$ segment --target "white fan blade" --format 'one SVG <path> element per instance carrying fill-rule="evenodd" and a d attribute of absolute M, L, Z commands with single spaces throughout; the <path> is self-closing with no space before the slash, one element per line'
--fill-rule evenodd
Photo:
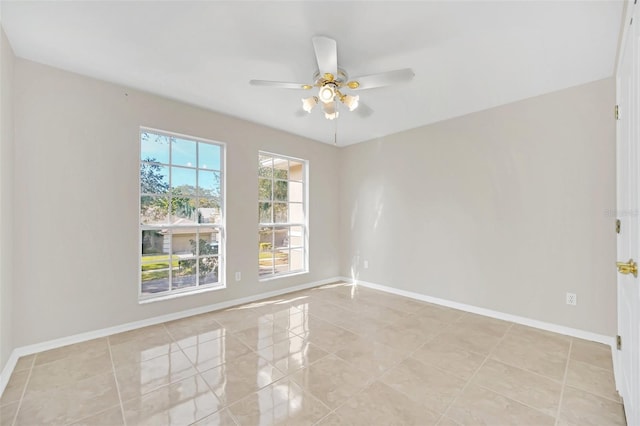
<path fill-rule="evenodd" d="M 355 78 L 347 84 L 351 89 L 353 81 L 358 83 L 357 87 L 353 88 L 355 90 L 367 89 L 385 86 L 403 82 L 410 81 L 415 75 L 412 69 L 409 68 L 403 69 L 386 72 Z"/>
<path fill-rule="evenodd" d="M 250 80 L 249 84 L 256 86 L 260 86 L 280 88 L 289 89 L 301 89 L 308 90 L 313 86 L 306 84 L 302 83 L 280 82 L 276 81 L 254 80 Z"/>
<path fill-rule="evenodd" d="M 316 37 L 313 37 L 312 40 L 320 74 L 321 76 L 327 73 L 331 74 L 335 77 L 337 77 L 337 46 L 336 41 L 327 37 L 320 36 Z"/>

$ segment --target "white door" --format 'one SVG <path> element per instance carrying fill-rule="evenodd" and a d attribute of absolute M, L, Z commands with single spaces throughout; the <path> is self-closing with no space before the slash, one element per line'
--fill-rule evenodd
<path fill-rule="evenodd" d="M 622 48 L 622 56 L 618 66 L 617 79 L 617 102 L 619 106 L 619 119 L 617 123 L 617 209 L 620 222 L 620 232 L 618 236 L 617 255 L 619 263 L 618 284 L 618 332 L 621 338 L 621 348 L 618 352 L 618 387 L 624 402 L 628 425 L 640 425 L 640 327 L 638 323 L 640 319 L 640 279 L 634 275 L 629 260 L 640 262 L 640 160 L 639 137 L 640 119 L 639 100 L 640 46 L 639 37 L 640 15 L 631 26 L 630 19 L 626 20 L 627 29 Z M 637 10 L 630 13 L 637 16 Z M 634 7 L 630 2 L 629 7 Z"/>

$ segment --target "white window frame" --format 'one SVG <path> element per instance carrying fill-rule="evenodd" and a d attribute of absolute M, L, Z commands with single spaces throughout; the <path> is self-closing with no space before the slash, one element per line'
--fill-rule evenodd
<path fill-rule="evenodd" d="M 226 143 L 174 132 L 141 126 L 138 135 L 138 156 L 139 168 L 144 162 L 142 158 L 142 133 L 150 133 L 173 138 L 173 137 L 191 141 L 220 146 L 220 213 L 221 219 L 219 223 L 204 223 L 190 224 L 188 228 L 215 228 L 219 231 L 218 252 L 218 282 L 209 284 L 199 285 L 199 275 L 196 271 L 196 285 L 178 289 L 171 289 L 172 282 L 170 273 L 169 291 L 148 294 L 142 292 L 142 231 L 160 229 L 179 228 L 179 226 L 168 224 L 160 226 L 144 225 L 139 219 L 138 242 L 138 300 L 139 304 L 170 299 L 178 297 L 212 291 L 226 288 L 226 151 Z M 196 147 L 196 167 L 186 167 L 172 163 L 172 150 L 170 145 L 169 150 L 169 163 L 153 163 L 168 167 L 170 174 L 168 180 L 171 188 L 171 167 L 189 168 L 196 171 L 196 188 L 198 184 L 198 170 L 213 170 L 199 167 L 197 162 L 199 154 Z M 138 175 L 138 212 L 139 218 L 141 211 L 141 199 L 144 194 L 141 191 L 140 173 Z M 199 258 L 196 254 L 196 264 L 199 269 Z M 199 237 L 196 243 L 197 250 L 199 254 Z M 171 239 L 169 253 L 172 254 Z"/>
<path fill-rule="evenodd" d="M 281 278 L 309 273 L 309 213 L 308 209 L 309 203 L 309 161 L 304 159 L 261 150 L 258 153 L 258 163 L 261 156 L 269 156 L 278 159 L 298 162 L 303 165 L 303 181 L 300 181 L 288 178 L 286 182 L 302 182 L 302 206 L 304 214 L 304 220 L 300 222 L 275 223 L 275 218 L 275 211 L 272 218 L 274 222 L 260 222 L 260 217 L 258 214 L 258 236 L 261 229 L 265 227 L 294 226 L 300 226 L 303 230 L 303 260 L 304 264 L 303 268 L 298 270 L 285 272 L 275 272 L 275 267 L 273 273 L 261 275 L 258 270 L 258 277 L 260 282 L 269 281 Z M 272 192 L 270 200 L 265 200 L 260 198 L 260 193 L 258 193 L 258 205 L 262 202 L 274 202 L 274 178 L 272 175 Z M 275 246 L 272 250 L 273 254 L 272 262 L 275 266 Z M 258 263 L 260 260 L 260 249 L 258 243 Z M 261 178 L 258 173 L 257 183 Z M 290 250 L 298 247 L 289 247 Z M 289 204 L 289 199 L 286 204 Z"/>

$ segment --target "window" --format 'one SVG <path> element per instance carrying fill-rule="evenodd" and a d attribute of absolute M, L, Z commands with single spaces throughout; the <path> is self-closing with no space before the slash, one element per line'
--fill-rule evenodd
<path fill-rule="evenodd" d="M 141 239 L 140 299 L 147 299 L 223 286 L 224 222 L 224 196 L 223 192 L 224 166 L 224 144 L 147 129 L 140 129 L 140 225 Z"/>
<path fill-rule="evenodd" d="M 259 275 L 262 279 L 294 273 L 307 272 L 307 218 L 306 214 L 307 184 L 307 161 L 261 152 L 259 156 L 258 175 L 259 198 L 258 202 L 259 224 Z"/>

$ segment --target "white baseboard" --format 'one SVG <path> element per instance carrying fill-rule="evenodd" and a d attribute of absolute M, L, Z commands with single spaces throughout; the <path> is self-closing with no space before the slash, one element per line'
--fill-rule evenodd
<path fill-rule="evenodd" d="M 340 276 L 313 282 L 283 289 L 266 292 L 246 297 L 226 301 L 214 304 L 132 322 L 87 332 L 16 348 L 12 352 L 0 375 L 0 398 L 4 391 L 11 375 L 20 357 L 36 353 L 115 334 L 179 319 L 223 309 L 306 289 L 344 280 Z"/>
<path fill-rule="evenodd" d="M 439 298 L 369 282 L 341 277 L 342 280 L 369 288 L 430 303 L 448 307 L 493 318 L 507 321 L 569 336 L 600 343 L 611 346 L 615 350 L 615 337 L 603 335 L 546 322 L 520 316 L 505 313 L 488 309 Z"/>

